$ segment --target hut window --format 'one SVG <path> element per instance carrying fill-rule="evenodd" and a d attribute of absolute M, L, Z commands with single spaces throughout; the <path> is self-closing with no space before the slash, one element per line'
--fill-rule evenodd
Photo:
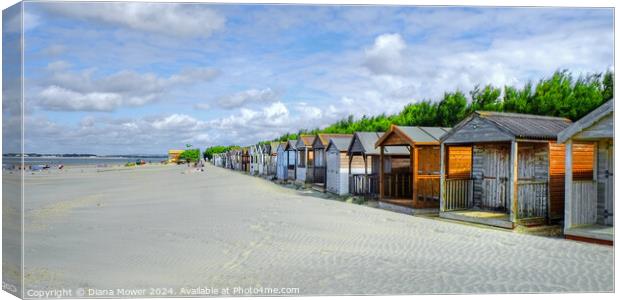
<path fill-rule="evenodd" d="M 308 165 L 313 165 L 314 159 L 314 151 L 308 151 Z"/>
<path fill-rule="evenodd" d="M 299 158 L 298 162 L 299 162 L 298 166 L 301 167 L 305 167 L 306 163 L 306 150 L 305 148 L 302 150 L 298 151 Z"/>
<path fill-rule="evenodd" d="M 472 146 L 449 146 L 447 153 L 448 158 L 447 177 L 451 179 L 466 179 L 470 178 L 472 169 Z"/>
<path fill-rule="evenodd" d="M 573 176 L 573 180 L 593 180 L 594 158 L 594 153 L 595 147 L 594 143 L 574 143 L 572 149 L 573 155 L 572 164 Z"/>

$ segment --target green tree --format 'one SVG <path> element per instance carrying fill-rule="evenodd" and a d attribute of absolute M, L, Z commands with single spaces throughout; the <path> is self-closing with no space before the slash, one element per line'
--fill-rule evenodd
<path fill-rule="evenodd" d="M 532 113 L 530 111 L 533 95 L 532 90 L 532 86 L 531 82 L 527 82 L 520 90 L 514 87 L 510 86 L 505 86 L 504 88 L 503 111 L 507 112 L 524 113 Z"/>
<path fill-rule="evenodd" d="M 469 111 L 483 110 L 486 111 L 502 111 L 502 103 L 500 100 L 501 93 L 501 89 L 494 87 L 491 85 L 486 85 L 482 90 L 477 84 L 470 93 L 472 101 Z"/>
<path fill-rule="evenodd" d="M 444 97 L 439 103 L 437 107 L 436 120 L 434 125 L 444 127 L 451 127 L 455 125 L 459 122 L 466 116 L 467 110 L 467 100 L 464 94 L 459 91 L 452 93 L 444 93 Z"/>
<path fill-rule="evenodd" d="M 603 97 L 603 102 L 606 102 L 610 100 L 614 97 L 614 73 L 610 71 L 608 71 L 604 74 L 603 81 L 603 89 L 602 93 Z"/>
<path fill-rule="evenodd" d="M 200 158 L 200 150 L 198 149 L 190 149 L 182 152 L 179 156 L 179 161 L 184 161 L 195 162 L 199 160 Z"/>

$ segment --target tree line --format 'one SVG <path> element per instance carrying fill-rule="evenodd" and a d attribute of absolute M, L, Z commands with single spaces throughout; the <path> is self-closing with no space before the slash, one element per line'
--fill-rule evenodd
<path fill-rule="evenodd" d="M 478 110 L 530 114 L 563 117 L 575 121 L 609 100 L 613 98 L 614 73 L 610 71 L 603 73 L 587 74 L 576 77 L 567 70 L 555 71 L 552 76 L 539 80 L 535 85 L 529 82 L 520 88 L 512 86 L 499 87 L 491 85 L 475 86 L 467 95 L 459 90 L 445 93 L 440 101 L 432 101 L 428 99 L 419 102 L 407 104 L 399 113 L 391 115 L 363 116 L 357 119 L 351 115 L 332 124 L 323 129 L 301 129 L 295 133 L 285 133 L 272 141 L 285 141 L 291 139 L 297 139 L 300 134 L 334 133 L 346 133 L 350 134 L 361 131 L 379 132 L 388 130 L 391 124 L 406 126 L 452 127 L 471 113 Z"/>

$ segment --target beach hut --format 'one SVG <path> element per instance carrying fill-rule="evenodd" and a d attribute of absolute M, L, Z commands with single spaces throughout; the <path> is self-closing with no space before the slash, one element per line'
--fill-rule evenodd
<path fill-rule="evenodd" d="M 558 136 L 558 142 L 565 143 L 565 210 L 564 223 L 564 234 L 566 238 L 579 240 L 613 244 L 614 188 L 613 176 L 614 172 L 613 135 L 613 123 L 614 113 L 613 100 L 610 100 L 562 131 Z"/>
<path fill-rule="evenodd" d="M 287 154 L 289 153 L 285 150 L 288 143 L 287 142 L 283 142 L 278 144 L 277 148 L 276 171 L 276 179 L 283 181 L 283 180 L 287 180 L 288 176 L 288 159 Z"/>
<path fill-rule="evenodd" d="M 250 159 L 249 166 L 249 173 L 252 175 L 258 175 L 259 163 L 259 155 L 261 152 L 261 146 L 260 144 L 256 144 L 249 147 L 249 161 Z"/>
<path fill-rule="evenodd" d="M 232 161 L 232 169 L 239 171 L 241 170 L 241 148 L 240 148 L 233 150 L 231 157 Z"/>
<path fill-rule="evenodd" d="M 270 142 L 269 146 L 266 149 L 265 147 L 265 151 L 264 155 L 266 159 L 264 165 L 264 175 L 270 177 L 275 177 L 276 175 L 277 162 L 278 154 L 278 146 L 281 144 L 278 142 Z"/>
<path fill-rule="evenodd" d="M 349 193 L 358 196 L 363 196 L 369 198 L 377 198 L 379 194 L 379 168 L 380 150 L 374 145 L 385 132 L 355 132 L 347 150 L 349 158 L 354 162 L 358 156 L 363 160 L 363 165 L 352 163 L 349 167 Z M 403 146 L 384 146 L 384 166 L 390 166 L 392 155 L 396 159 L 399 157 L 406 157 L 410 154 L 408 148 Z M 363 170 L 360 173 L 359 169 Z"/>
<path fill-rule="evenodd" d="M 296 180 L 297 155 L 297 151 L 295 147 L 297 140 L 288 140 L 285 146 L 286 157 L 287 165 L 287 180 L 293 181 Z"/>
<path fill-rule="evenodd" d="M 515 224 L 534 225 L 564 218 L 564 145 L 556 143 L 557 135 L 571 124 L 570 120 L 562 118 L 511 113 L 487 112 L 477 111 L 467 117 L 442 138 L 441 181 L 441 200 L 440 217 L 485 224 L 513 229 Z"/>
<path fill-rule="evenodd" d="M 259 149 L 260 151 L 257 155 L 258 159 L 257 166 L 257 175 L 262 176 L 263 176 L 266 170 L 265 166 L 267 159 L 266 154 L 265 156 L 265 151 L 269 152 L 269 149 L 270 145 L 265 143 L 259 145 Z"/>
<path fill-rule="evenodd" d="M 438 210 L 439 205 L 440 140 L 451 128 L 431 127 L 412 127 L 392 125 L 389 130 L 380 137 L 374 145 L 380 149 L 379 170 L 379 204 L 384 207 L 413 214 Z M 392 155 L 388 165 L 385 164 L 385 150 L 386 146 L 400 146 L 407 147 L 409 153 L 404 156 Z"/>
<path fill-rule="evenodd" d="M 325 183 L 327 191 L 339 195 L 345 195 L 349 193 L 349 171 L 352 167 L 355 173 L 363 173 L 363 159 L 359 156 L 355 158 L 349 156 L 347 152 L 352 136 L 346 136 L 344 137 L 332 137 L 329 142 L 325 150 L 326 170 L 326 174 Z"/>
<path fill-rule="evenodd" d="M 241 160 L 241 171 L 248 173 L 250 172 L 250 155 L 249 153 L 250 147 L 242 147 L 241 152 L 240 150 Z"/>
<path fill-rule="evenodd" d="M 225 167 L 229 169 L 234 169 L 234 161 L 235 151 L 236 150 L 232 149 L 228 151 L 227 150 L 225 157 L 226 155 L 226 158 Z"/>
<path fill-rule="evenodd" d="M 178 163 L 179 157 L 184 151 L 185 150 L 169 150 L 168 153 L 168 163 Z"/>
<path fill-rule="evenodd" d="M 350 134 L 331 134 L 321 133 L 317 134 L 312 143 L 313 158 L 313 166 L 312 170 L 313 174 L 313 188 L 320 191 L 325 191 L 326 167 L 326 154 L 325 150 L 328 145 L 331 138 L 340 137 L 348 137 L 349 139 L 353 136 Z"/>
<path fill-rule="evenodd" d="M 314 135 L 300 135 L 300 136 L 295 145 L 297 152 L 297 159 L 296 174 L 295 181 L 298 183 L 313 183 L 313 163 L 314 157 L 312 149 L 312 143 L 315 137 Z"/>

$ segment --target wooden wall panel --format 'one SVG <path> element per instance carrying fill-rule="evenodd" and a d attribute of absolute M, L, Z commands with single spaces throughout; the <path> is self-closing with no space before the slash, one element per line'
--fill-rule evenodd
<path fill-rule="evenodd" d="M 573 170 L 573 180 L 593 180 L 594 161 L 594 157 L 595 143 L 575 142 L 573 145 L 573 160 L 572 164 Z"/>
<path fill-rule="evenodd" d="M 384 140 L 382 144 L 385 146 L 392 145 L 409 145 L 409 142 L 397 134 L 393 132 L 392 131 L 386 140 Z"/>
<path fill-rule="evenodd" d="M 550 148 L 549 155 L 549 191 L 550 199 L 549 201 L 550 207 L 549 211 L 551 219 L 562 219 L 564 215 L 565 177 L 565 145 L 554 142 L 550 142 L 549 147 Z"/>
<path fill-rule="evenodd" d="M 448 146 L 447 149 L 448 162 L 447 171 L 447 179 L 467 179 L 471 177 L 472 165 L 472 146 Z"/>
<path fill-rule="evenodd" d="M 428 174 L 439 175 L 440 171 L 440 146 L 418 146 L 418 174 Z"/>

